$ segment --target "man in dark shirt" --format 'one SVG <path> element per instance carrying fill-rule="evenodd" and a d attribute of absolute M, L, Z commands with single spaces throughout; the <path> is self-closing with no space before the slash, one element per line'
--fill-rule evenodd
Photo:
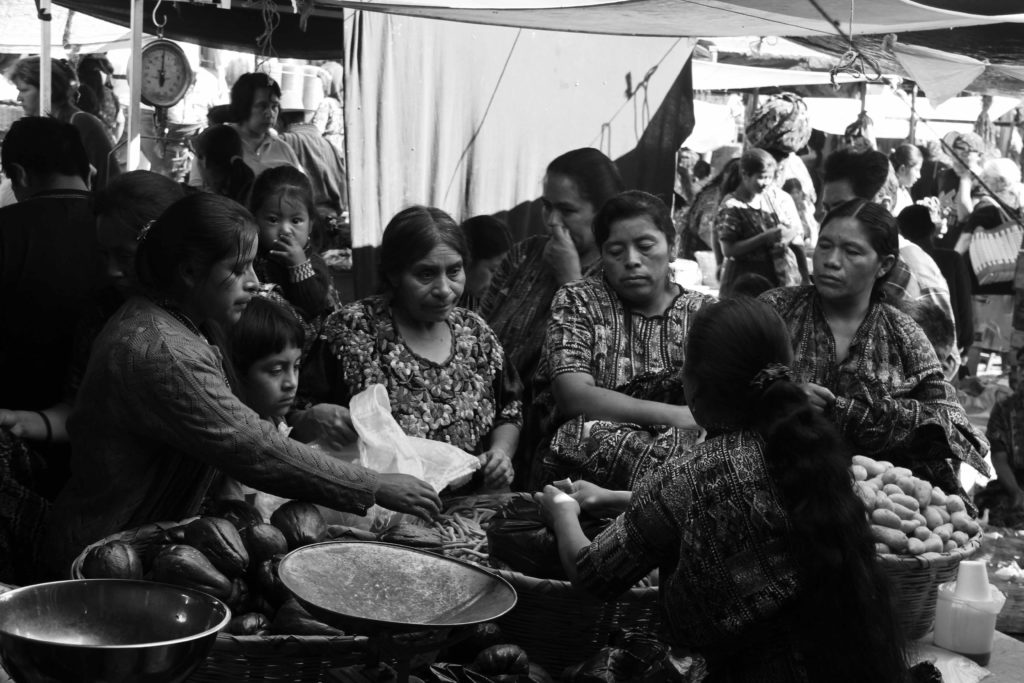
<path fill-rule="evenodd" d="M 0 209 L 0 365 L 0 409 L 42 411 L 60 400 L 71 352 L 73 331 L 82 305 L 98 286 L 102 271 L 88 184 L 89 162 L 79 134 L 74 127 L 51 118 L 29 117 L 14 122 L 3 143 L 0 161 L 4 174 L 11 179 L 17 203 Z"/>

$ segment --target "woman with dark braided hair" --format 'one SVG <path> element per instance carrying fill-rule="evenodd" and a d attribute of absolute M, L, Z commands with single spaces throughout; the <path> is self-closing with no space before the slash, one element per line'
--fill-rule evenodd
<path fill-rule="evenodd" d="M 791 347 L 784 322 L 767 304 L 746 297 L 709 304 L 696 317 L 688 335 L 684 377 L 687 399 L 697 421 L 709 431 L 707 441 L 673 457 L 632 491 L 609 491 L 586 482 L 560 482 L 536 495 L 556 533 L 562 563 L 574 584 L 607 599 L 626 590 L 654 568 L 659 568 L 662 623 L 672 645 L 698 652 L 706 659 L 713 682 L 897 682 L 905 679 L 904 638 L 894 615 L 888 584 L 878 564 L 863 505 L 850 488 L 849 456 L 833 426 L 812 408 L 802 389 L 790 379 Z M 581 511 L 600 516 L 622 513 L 592 542 L 583 535 L 578 518 Z"/>
<path fill-rule="evenodd" d="M 785 320 L 792 340 L 794 377 L 806 391 L 812 407 L 832 421 L 856 452 L 917 470 L 916 474 L 949 492 L 961 489 L 951 463 L 965 462 L 986 476 L 990 470 L 983 459 L 989 447 L 981 433 L 969 423 L 928 339 L 917 323 L 908 315 L 885 303 L 885 286 L 899 259 L 898 223 L 882 205 L 855 198 L 834 208 L 824 219 L 813 259 L 813 286 L 780 288 L 761 295 Z"/>

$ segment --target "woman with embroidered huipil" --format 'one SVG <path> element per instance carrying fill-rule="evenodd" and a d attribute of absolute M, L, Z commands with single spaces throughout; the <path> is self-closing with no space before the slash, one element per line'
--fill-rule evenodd
<path fill-rule="evenodd" d="M 406 435 L 446 442 L 480 458 L 480 480 L 472 484 L 487 490 L 507 489 L 513 477 L 512 459 L 522 423 L 521 384 L 497 337 L 479 315 L 456 305 L 464 290 L 469 252 L 463 232 L 450 216 L 436 208 L 413 206 L 398 213 L 385 227 L 380 250 L 380 276 L 385 292 L 343 307 L 325 320 L 321 341 L 300 385 L 311 400 L 347 406 L 351 397 L 375 383 L 386 386 L 393 416 Z"/>
<path fill-rule="evenodd" d="M 538 375 L 538 402 L 546 407 L 548 435 L 568 421 L 572 421 L 554 441 L 535 486 L 570 474 L 598 476 L 603 483 L 625 487 L 636 474 L 635 467 L 646 467 L 651 463 L 578 461 L 565 442 L 579 443 L 583 424 L 590 420 L 691 429 L 690 444 L 698 434 L 691 414 L 682 402 L 680 375 L 684 358 L 684 344 L 694 313 L 712 298 L 686 289 L 672 281 L 669 265 L 676 232 L 666 205 L 654 196 L 640 191 L 627 191 L 606 202 L 594 219 L 594 237 L 601 254 L 602 273 L 561 287 L 555 297 Z"/>
<path fill-rule="evenodd" d="M 803 386 L 813 406 L 832 420 L 856 451 L 919 470 L 919 474 L 946 490 L 959 490 L 959 481 L 946 459 L 969 464 L 987 476 L 988 468 L 982 459 L 989 448 L 983 436 L 970 424 L 924 332 L 911 317 L 884 302 L 883 287 L 899 256 L 897 222 L 883 206 L 856 198 L 834 209 L 825 217 L 814 256 L 814 286 L 775 289 L 760 297 L 774 307 L 787 323 L 792 339 L 795 377 Z"/>
<path fill-rule="evenodd" d="M 902 637 L 886 578 L 876 560 L 874 544 L 863 506 L 850 487 L 849 458 L 834 427 L 812 409 L 801 388 L 789 379 L 790 344 L 785 324 L 768 305 L 745 296 L 712 304 L 696 314 L 688 335 L 683 380 L 693 416 L 709 432 L 706 442 L 676 452 L 633 491 L 612 491 L 585 481 L 560 482 L 535 495 L 557 537 L 560 561 L 575 586 L 603 599 L 613 599 L 657 567 L 662 631 L 670 645 L 704 656 L 711 681 L 732 683 L 863 682 L 895 683 L 904 680 L 905 662 Z M 619 515 L 592 542 L 581 532 L 580 512 L 602 517 Z"/>

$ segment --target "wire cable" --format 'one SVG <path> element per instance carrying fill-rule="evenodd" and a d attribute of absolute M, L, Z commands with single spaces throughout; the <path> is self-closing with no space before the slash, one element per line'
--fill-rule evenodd
<path fill-rule="evenodd" d="M 488 115 L 497 93 L 503 80 L 512 57 L 524 29 L 520 28 L 517 32 L 514 41 L 510 47 L 504 63 L 479 123 L 471 136 L 457 162 L 445 192 L 442 202 L 446 201 L 448 197 L 459 170 L 481 131 L 487 119 Z"/>

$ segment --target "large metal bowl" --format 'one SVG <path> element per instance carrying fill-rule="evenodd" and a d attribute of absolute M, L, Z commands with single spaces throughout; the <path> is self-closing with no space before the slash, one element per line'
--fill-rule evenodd
<path fill-rule="evenodd" d="M 84 579 L 26 586 L 0 595 L 0 661 L 16 683 L 63 683 L 71 681 L 86 683 L 173 683 L 185 680 L 208 655 L 217 635 L 230 619 L 230 611 L 222 602 L 202 592 L 155 582 L 112 579 Z"/>
<path fill-rule="evenodd" d="M 514 588 L 505 580 L 475 565 L 423 551 L 392 544 L 375 542 L 329 542 L 307 546 L 293 551 L 281 561 L 278 571 L 281 581 L 314 616 L 333 625 L 366 633 L 411 631 L 449 628 L 470 625 L 498 618 L 513 608 L 517 598 Z"/>

